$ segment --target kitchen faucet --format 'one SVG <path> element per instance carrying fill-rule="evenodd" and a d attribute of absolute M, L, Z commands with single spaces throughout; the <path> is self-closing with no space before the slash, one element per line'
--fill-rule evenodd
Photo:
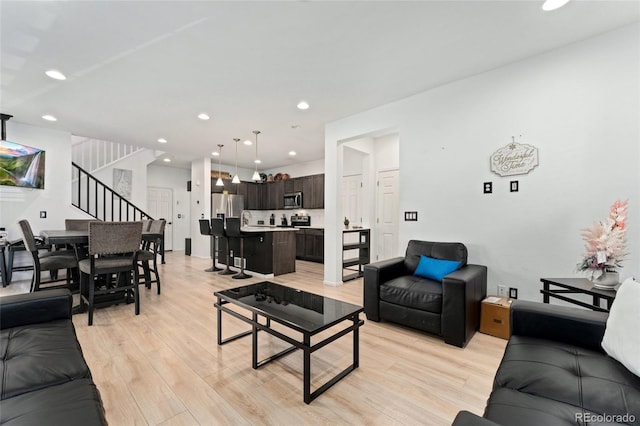
<path fill-rule="evenodd" d="M 242 226 L 248 226 L 249 224 L 249 218 L 251 218 L 251 212 L 246 210 L 243 210 L 241 214 L 241 220 Z"/>

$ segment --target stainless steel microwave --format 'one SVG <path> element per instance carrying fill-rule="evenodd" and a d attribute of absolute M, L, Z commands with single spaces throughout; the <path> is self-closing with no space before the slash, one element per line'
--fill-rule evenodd
<path fill-rule="evenodd" d="M 302 192 L 295 192 L 293 193 L 288 193 L 284 194 L 284 209 L 301 209 L 303 205 L 303 196 Z"/>

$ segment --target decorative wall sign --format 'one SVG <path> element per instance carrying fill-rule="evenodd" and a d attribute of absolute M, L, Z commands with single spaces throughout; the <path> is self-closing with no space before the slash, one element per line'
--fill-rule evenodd
<path fill-rule="evenodd" d="M 131 200 L 132 190 L 132 170 L 113 168 L 113 185 L 114 191 L 127 200 Z"/>
<path fill-rule="evenodd" d="M 507 176 L 527 174 L 538 165 L 538 149 L 532 145 L 516 143 L 512 136 L 512 142 L 506 146 L 499 149 L 493 153 L 490 160 L 491 166 L 491 171 L 501 176 Z"/>

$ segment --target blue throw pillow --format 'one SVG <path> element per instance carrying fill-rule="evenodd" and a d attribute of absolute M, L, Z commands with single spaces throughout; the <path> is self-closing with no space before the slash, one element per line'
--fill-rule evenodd
<path fill-rule="evenodd" d="M 418 276 L 436 281 L 441 282 L 444 277 L 460 268 L 461 262 L 457 261 L 445 260 L 437 259 L 421 255 L 419 263 L 414 273 L 414 276 Z"/>

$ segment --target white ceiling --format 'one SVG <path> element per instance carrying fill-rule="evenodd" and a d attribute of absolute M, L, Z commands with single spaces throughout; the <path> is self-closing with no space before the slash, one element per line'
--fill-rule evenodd
<path fill-rule="evenodd" d="M 0 112 L 14 115 L 13 121 L 68 131 L 79 136 L 129 143 L 165 151 L 178 166 L 210 154 L 219 142 L 225 144 L 222 162 L 233 163 L 233 138 L 253 139 L 252 130 L 259 129 L 259 157 L 263 160 L 262 169 L 284 167 L 292 162 L 319 160 L 324 156 L 324 124 L 347 116 L 629 24 L 640 20 L 640 1 L 575 1 L 552 13 L 541 12 L 542 1 L 430 1 L 399 2 L 367 1 L 338 2 L 320 1 L 285 2 L 85 1 L 0 1 L 1 78 Z M 239 145 L 239 166 L 253 169 L 254 148 Z M 52 67 L 66 73 L 67 81 L 51 80 L 43 73 Z M 312 108 L 302 112 L 295 107 L 304 98 Z M 54 124 L 42 120 L 42 114 L 52 114 L 59 119 Z M 195 116 L 206 111 L 213 119 L 203 122 Z M 287 157 L 289 149 L 299 153 L 294 161 Z M 164 146 L 155 141 L 162 136 L 170 142 Z"/>

